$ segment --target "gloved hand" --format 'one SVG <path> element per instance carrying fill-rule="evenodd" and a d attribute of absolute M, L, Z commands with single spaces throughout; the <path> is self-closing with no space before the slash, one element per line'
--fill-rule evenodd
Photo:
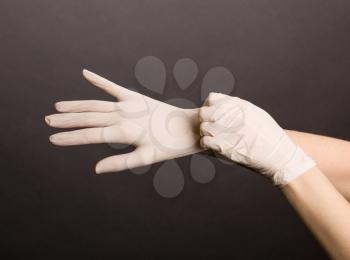
<path fill-rule="evenodd" d="M 249 102 L 236 97 L 232 97 L 217 93 L 211 93 L 207 99 L 204 106 L 200 109 L 200 129 L 202 137 L 201 144 L 203 148 L 212 149 L 234 161 L 254 169 L 271 179 L 275 185 L 282 186 L 287 184 L 315 165 L 314 161 L 309 157 L 296 145 L 291 140 L 284 131 L 274 120 L 268 113 Z"/>
<path fill-rule="evenodd" d="M 135 145 L 136 149 L 129 153 L 109 157 L 102 160 L 96 165 L 96 173 L 100 173 L 125 170 L 195 153 L 203 150 L 199 144 L 199 109 L 184 109 L 161 102 L 117 85 L 91 72 L 84 70 L 83 75 L 90 82 L 118 99 L 120 102 L 112 102 L 91 100 L 77 101 L 65 101 L 56 103 L 55 108 L 62 114 L 56 114 L 45 117 L 45 120 L 49 126 L 60 128 L 72 128 L 81 127 L 86 129 L 59 133 L 50 136 L 50 141 L 56 145 L 76 145 L 98 143 L 123 143 Z"/>

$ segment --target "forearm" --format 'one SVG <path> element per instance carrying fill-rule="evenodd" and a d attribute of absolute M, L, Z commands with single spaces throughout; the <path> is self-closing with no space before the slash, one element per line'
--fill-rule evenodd
<path fill-rule="evenodd" d="M 350 259 L 350 205 L 334 187 L 316 166 L 301 176 L 282 188 L 282 190 L 288 200 L 293 206 L 310 229 L 333 258 L 338 259 Z"/>
<path fill-rule="evenodd" d="M 308 154 L 317 164 L 322 171 L 342 194 L 344 196 L 350 201 L 350 142 L 334 138 L 317 135 L 308 133 L 286 130 L 286 132 L 290 138 Z"/>
<path fill-rule="evenodd" d="M 320 241 L 332 257 L 338 259 L 350 259 L 350 206 L 346 200 L 331 183 L 316 165 L 319 164 L 322 170 L 332 177 L 347 176 L 350 172 L 350 164 L 346 155 L 350 153 L 350 145 L 346 142 L 329 138 L 283 130 L 267 112 L 249 102 L 236 97 L 232 97 L 217 93 L 211 93 L 207 99 L 204 106 L 200 109 L 200 129 L 202 137 L 200 142 L 203 147 L 217 151 L 236 162 L 257 170 L 260 173 L 271 179 L 274 184 L 280 187 L 289 201 L 294 207 L 306 224 Z M 336 182 L 339 188 L 340 183 Z"/>

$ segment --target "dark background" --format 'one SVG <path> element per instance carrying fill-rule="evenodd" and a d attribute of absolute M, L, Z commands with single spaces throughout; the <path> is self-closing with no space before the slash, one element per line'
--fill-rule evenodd
<path fill-rule="evenodd" d="M 60 100 L 89 99 L 111 99 L 81 79 L 81 68 L 86 67 L 122 85 L 136 87 L 143 93 L 152 95 L 138 86 L 133 74 L 133 68 L 138 59 L 147 55 L 154 55 L 165 61 L 168 69 L 181 57 L 190 57 L 199 64 L 201 78 L 210 67 L 221 65 L 231 69 L 237 81 L 235 94 L 253 102 L 270 112 L 283 127 L 350 139 L 349 69 L 350 65 L 350 1 L 295 0 L 178 1 L 159 0 L 153 1 L 62 0 L 58 1 L 36 0 L 29 1 L 0 0 L 0 112 L 1 120 L 0 243 L 1 253 L 11 258 L 60 259 L 75 259 L 83 256 L 87 259 L 174 259 L 327 259 L 325 253 L 299 219 L 279 191 L 263 178 L 240 167 L 217 164 L 217 175 L 211 183 L 204 185 L 192 181 L 188 169 L 188 157 L 180 160 L 185 173 L 185 189 L 176 199 L 163 199 L 152 188 L 152 178 L 159 164 L 154 165 L 150 174 L 135 175 L 128 172 L 99 176 L 94 175 L 93 167 L 98 160 L 117 151 L 106 145 L 93 145 L 81 147 L 54 147 L 48 141 L 48 136 L 56 131 L 44 125 L 43 116 L 53 112 L 53 102 Z M 192 89 L 180 94 L 171 76 L 168 80 L 168 98 L 179 96 L 194 99 L 199 105 L 200 79 L 196 81 Z"/>

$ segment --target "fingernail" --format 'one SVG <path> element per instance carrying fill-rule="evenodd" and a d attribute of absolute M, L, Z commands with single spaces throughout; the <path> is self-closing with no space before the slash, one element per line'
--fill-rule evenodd
<path fill-rule="evenodd" d="M 53 143 L 54 143 L 56 138 L 54 137 L 56 136 L 52 135 L 49 137 L 50 142 Z"/>
<path fill-rule="evenodd" d="M 83 70 L 83 74 L 87 73 L 91 73 L 92 72 L 84 68 Z"/>
<path fill-rule="evenodd" d="M 50 124 L 50 120 L 51 120 L 49 116 L 45 116 L 45 121 L 49 126 Z"/>
<path fill-rule="evenodd" d="M 59 111 L 61 109 L 61 105 L 60 102 L 56 102 L 55 105 L 55 109 Z"/>
<path fill-rule="evenodd" d="M 102 170 L 100 166 L 99 165 L 98 163 L 95 167 L 95 173 L 97 174 L 101 174 L 102 172 Z"/>

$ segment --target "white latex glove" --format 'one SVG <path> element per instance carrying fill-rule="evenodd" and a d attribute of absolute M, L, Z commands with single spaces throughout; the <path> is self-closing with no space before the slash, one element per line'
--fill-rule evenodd
<path fill-rule="evenodd" d="M 275 185 L 282 186 L 288 183 L 315 165 L 314 161 L 310 158 L 296 145 L 291 140 L 284 131 L 274 120 L 268 113 L 249 102 L 236 97 L 232 97 L 217 93 L 211 93 L 207 99 L 205 104 L 200 111 L 200 116 L 201 124 L 200 129 L 202 137 L 201 144 L 204 148 L 212 149 L 234 161 L 254 169 L 266 176 L 272 179 Z"/>
<path fill-rule="evenodd" d="M 60 128 L 85 128 L 85 129 L 59 133 L 50 136 L 50 141 L 56 145 L 77 145 L 97 143 L 123 143 L 135 145 L 136 149 L 129 153 L 109 157 L 102 160 L 96 165 L 96 173 L 100 173 L 125 170 L 195 153 L 203 150 L 199 144 L 199 123 L 198 119 L 199 109 L 182 109 L 153 99 L 122 87 L 87 70 L 83 70 L 84 77 L 94 85 L 98 87 L 117 98 L 120 102 L 112 102 L 91 100 L 75 101 L 63 101 L 55 104 L 56 110 L 64 113 L 47 116 L 45 120 L 49 126 Z"/>

